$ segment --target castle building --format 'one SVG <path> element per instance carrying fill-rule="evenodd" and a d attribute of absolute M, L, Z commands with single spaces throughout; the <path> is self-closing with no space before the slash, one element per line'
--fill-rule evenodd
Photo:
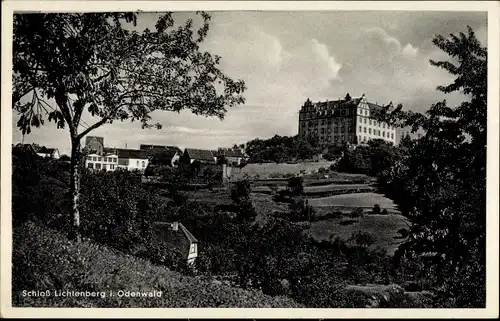
<path fill-rule="evenodd" d="M 347 143 L 353 145 L 366 144 L 369 140 L 376 139 L 381 139 L 396 145 L 396 128 L 384 122 L 377 121 L 374 115 L 385 107 L 367 101 L 364 94 L 358 98 L 351 98 L 348 93 L 345 98 L 333 101 L 317 102 L 313 103 L 308 99 L 303 105 L 299 113 L 299 137 L 306 137 L 312 135 L 316 135 L 322 145 L 338 144 Z M 392 108 L 391 102 L 388 109 Z"/>

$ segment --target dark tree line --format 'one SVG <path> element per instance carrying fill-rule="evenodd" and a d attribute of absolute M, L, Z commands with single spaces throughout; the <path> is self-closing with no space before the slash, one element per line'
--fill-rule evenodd
<path fill-rule="evenodd" d="M 380 176 L 379 182 L 385 193 L 397 203 L 402 211 L 414 224 L 408 229 L 409 240 L 397 250 L 396 259 L 411 261 L 427 258 L 423 268 L 427 277 L 432 283 L 441 300 L 442 306 L 463 307 L 485 307 L 486 190 L 487 54 L 487 49 L 480 44 L 470 26 L 467 32 L 445 38 L 441 36 L 434 38 L 433 43 L 451 57 L 452 61 L 429 61 L 432 65 L 444 69 L 456 77 L 454 82 L 446 86 L 438 86 L 438 90 L 445 93 L 460 92 L 469 97 L 457 107 L 448 106 L 446 100 L 433 104 L 426 113 L 404 112 L 401 105 L 392 112 L 383 114 L 379 117 L 394 125 L 411 126 L 413 131 L 423 129 L 425 133 L 420 139 L 406 141 L 401 147 L 405 151 L 402 158 Z"/>

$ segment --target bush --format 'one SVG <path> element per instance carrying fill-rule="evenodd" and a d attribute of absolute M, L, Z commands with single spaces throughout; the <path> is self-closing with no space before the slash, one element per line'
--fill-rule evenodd
<path fill-rule="evenodd" d="M 359 207 L 357 208 L 352 211 L 350 216 L 353 218 L 362 217 L 364 215 L 364 211 L 363 208 Z"/>
<path fill-rule="evenodd" d="M 291 195 L 296 196 L 302 195 L 304 191 L 303 182 L 303 178 L 301 177 L 290 177 L 288 180 L 288 189 Z"/>
<path fill-rule="evenodd" d="M 257 214 L 250 198 L 251 187 L 250 182 L 246 180 L 237 181 L 231 192 L 231 199 L 238 209 L 237 213 L 237 217 L 240 221 L 244 221 L 248 222 L 254 220 Z"/>
<path fill-rule="evenodd" d="M 379 204 L 375 204 L 372 211 L 373 214 L 381 214 L 381 208 Z"/>
<path fill-rule="evenodd" d="M 191 277 L 187 277 L 137 258 L 120 253 L 88 241 L 76 242 L 69 241 L 63 234 L 30 222 L 14 228 L 13 235 L 13 244 L 12 303 L 14 307 L 94 307 L 98 308 L 155 307 L 172 308 L 217 307 L 221 308 L 236 307 L 254 308 L 259 307 L 301 307 L 301 305 L 288 298 L 282 297 L 269 297 L 256 290 L 244 290 L 222 285 L 217 285 Z M 162 298 L 107 296 L 103 298 L 82 296 L 62 298 L 52 296 L 44 297 L 36 297 L 22 296 L 22 291 L 32 289 L 54 290 L 109 291 L 162 291 Z"/>
<path fill-rule="evenodd" d="M 389 213 L 387 209 L 383 209 L 381 213 L 383 215 L 388 215 Z"/>

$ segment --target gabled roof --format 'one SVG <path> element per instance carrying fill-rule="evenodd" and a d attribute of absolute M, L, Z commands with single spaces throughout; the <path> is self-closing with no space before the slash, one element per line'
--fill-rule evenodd
<path fill-rule="evenodd" d="M 220 149 L 219 152 L 219 154 L 224 155 L 228 157 L 238 157 L 243 158 L 244 156 L 244 155 L 240 149 Z"/>
<path fill-rule="evenodd" d="M 104 139 L 103 137 L 95 136 L 86 136 L 86 144 L 84 145 L 88 145 L 90 141 L 95 140 L 96 140 L 102 145 L 104 145 Z"/>
<path fill-rule="evenodd" d="M 23 152 L 23 153 L 27 152 L 31 152 L 35 154 L 37 149 L 33 144 L 23 144 L 19 143 L 12 147 L 13 154 L 15 153 L 19 153 Z"/>
<path fill-rule="evenodd" d="M 195 149 L 186 148 L 185 151 L 190 158 L 196 160 L 201 160 L 214 161 L 215 156 L 212 151 L 209 150 Z"/>
<path fill-rule="evenodd" d="M 384 107 L 385 106 L 380 106 L 380 105 L 369 102 L 367 103 L 368 105 L 370 110 L 370 114 L 372 113 L 381 112 Z"/>
<path fill-rule="evenodd" d="M 146 144 L 141 144 L 140 147 L 141 150 L 152 150 L 150 149 L 157 150 L 161 150 L 165 149 L 168 150 L 173 150 L 177 152 L 182 153 L 181 149 L 179 147 L 175 146 L 154 145 Z"/>
<path fill-rule="evenodd" d="M 113 148 L 104 148 L 104 152 L 108 154 L 114 154 L 118 156 L 118 158 L 122 158 L 131 159 L 129 158 L 136 159 L 148 159 L 148 157 L 144 151 L 140 150 L 129 149 Z"/>

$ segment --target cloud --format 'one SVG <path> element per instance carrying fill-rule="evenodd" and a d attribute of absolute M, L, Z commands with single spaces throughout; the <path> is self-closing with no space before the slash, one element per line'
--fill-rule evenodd
<path fill-rule="evenodd" d="M 379 42 L 382 46 L 380 47 L 385 49 L 389 52 L 408 58 L 415 58 L 418 53 L 418 48 L 414 47 L 411 43 L 407 43 L 404 47 L 399 40 L 392 36 L 388 34 L 385 30 L 380 27 L 363 28 L 363 30 L 369 39 L 375 43 Z"/>
<path fill-rule="evenodd" d="M 339 79 L 338 73 L 342 66 L 342 65 L 336 62 L 335 57 L 332 56 L 329 52 L 328 48 L 325 44 L 321 43 L 316 39 L 312 39 L 313 49 L 314 52 L 326 63 L 331 74 L 328 79 Z"/>

